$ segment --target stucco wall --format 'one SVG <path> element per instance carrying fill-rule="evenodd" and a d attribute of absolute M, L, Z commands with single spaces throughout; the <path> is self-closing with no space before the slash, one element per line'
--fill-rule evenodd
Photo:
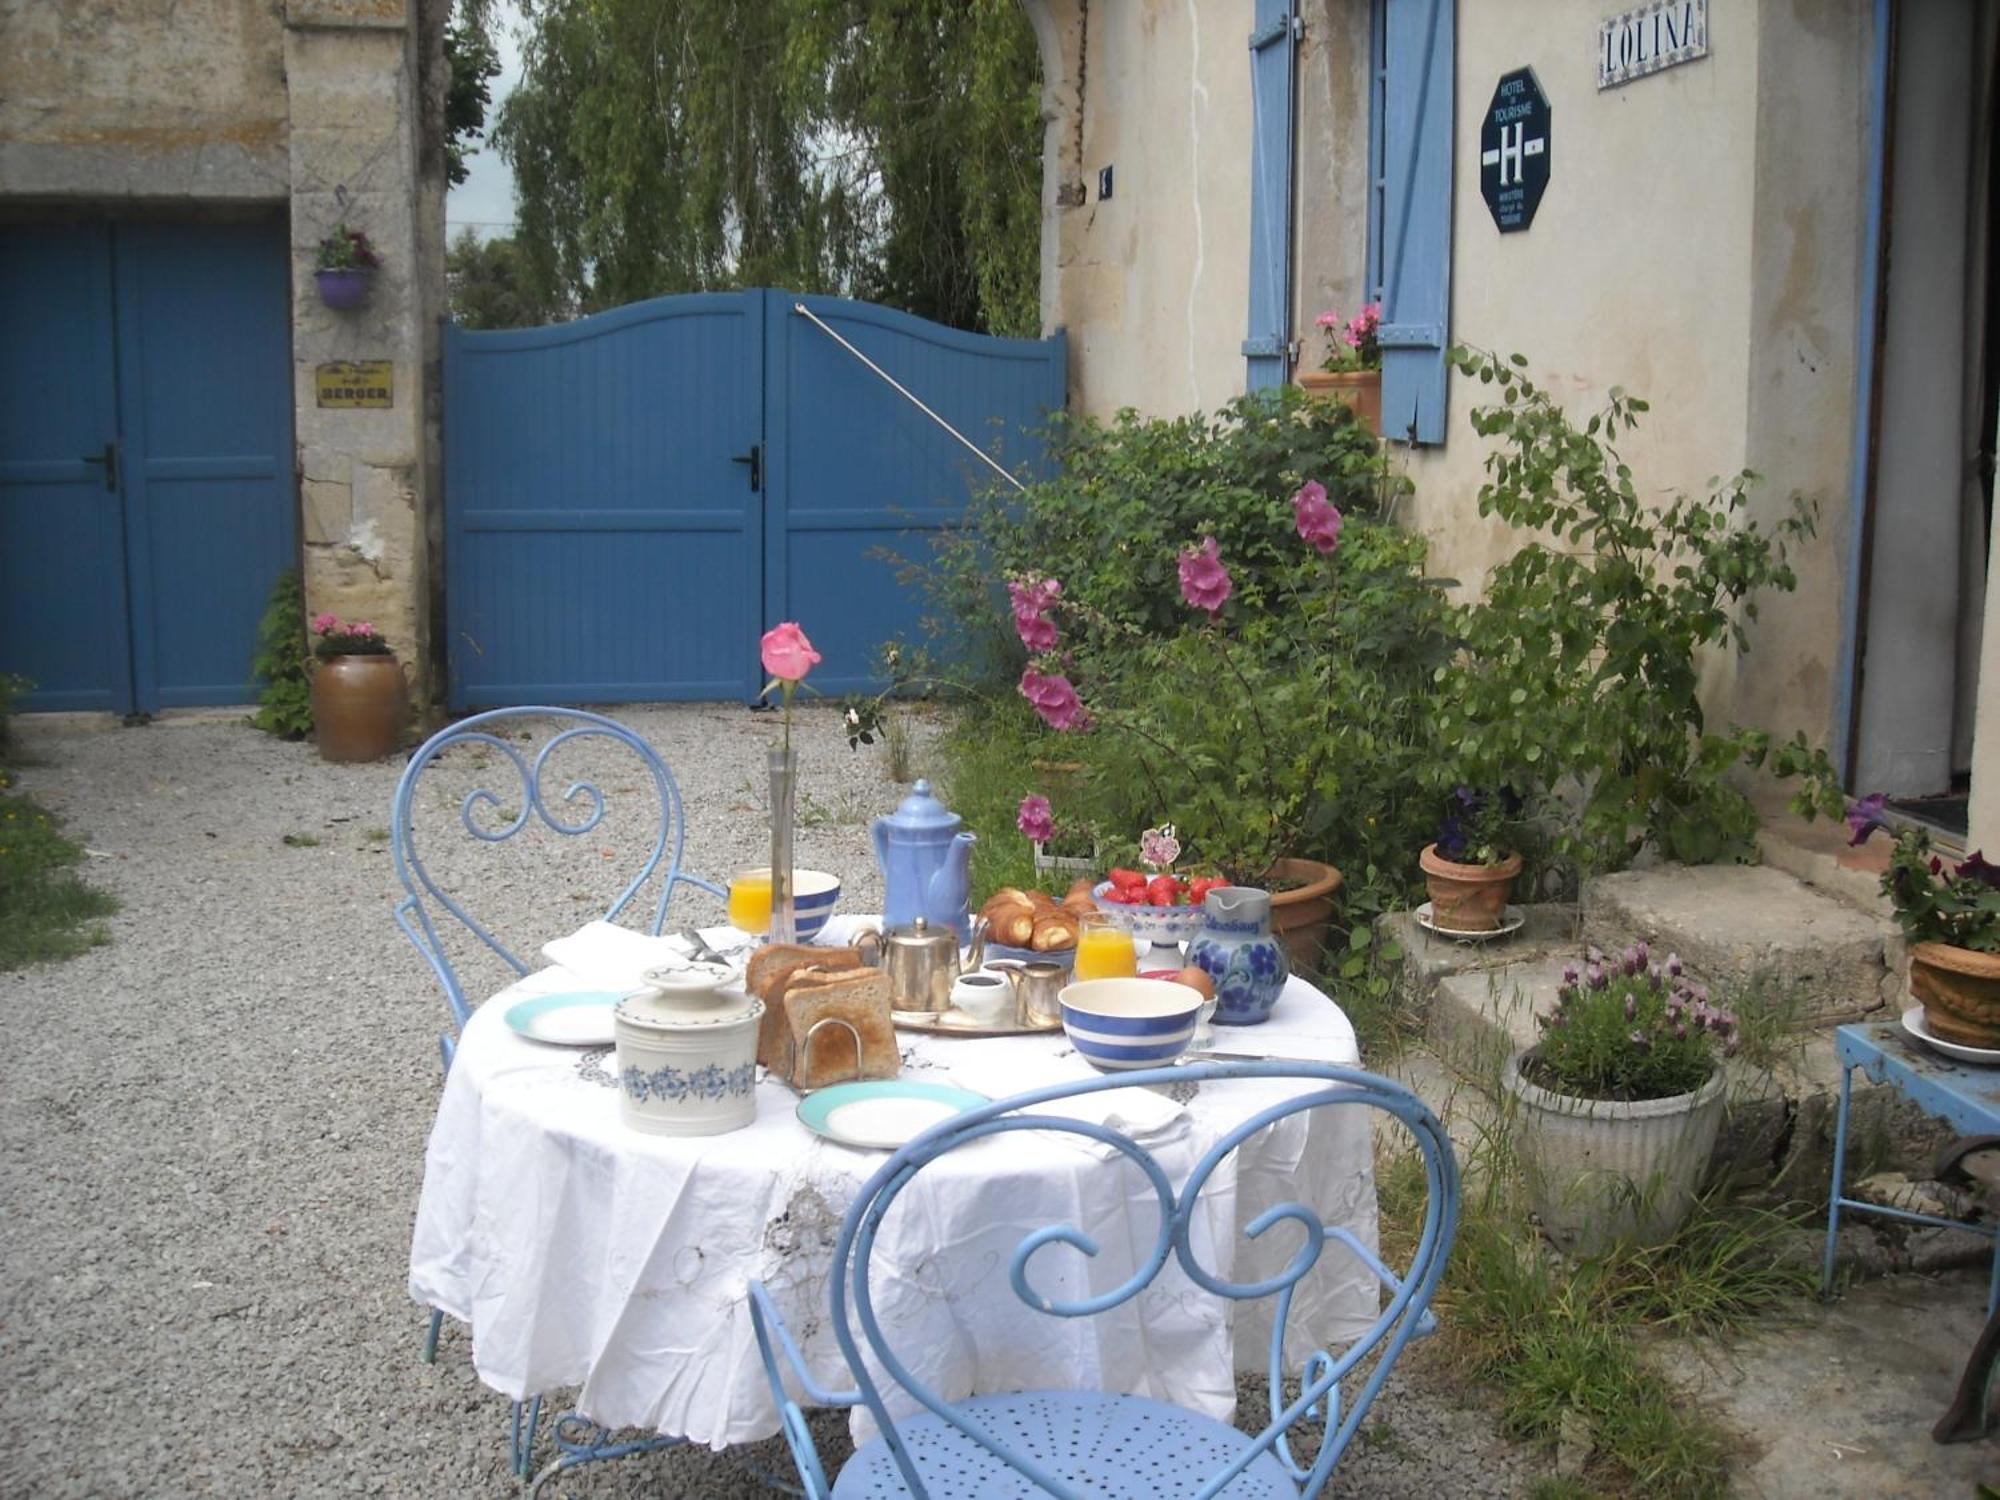
<path fill-rule="evenodd" d="M 274 0 L 180 0 L 172 7 L 134 0 L 0 0 L 0 186 L 8 194 L 62 196 L 83 194 L 278 200 L 286 194 L 284 18 Z"/>
<path fill-rule="evenodd" d="M 1156 413 L 1213 408 L 1242 390 L 1245 377 L 1240 346 L 1247 332 L 1251 5 L 1248 0 L 1037 1 L 1029 6 L 1043 49 L 1057 167 L 1045 243 L 1045 270 L 1053 253 L 1054 275 L 1046 278 L 1045 321 L 1070 333 L 1072 406 L 1101 414 L 1129 406 Z M 1100 200 L 1097 174 L 1106 165 L 1114 167 L 1114 195 Z"/>

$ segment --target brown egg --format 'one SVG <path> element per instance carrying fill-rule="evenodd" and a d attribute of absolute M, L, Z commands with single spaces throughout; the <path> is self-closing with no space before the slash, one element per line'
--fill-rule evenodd
<path fill-rule="evenodd" d="M 1190 965 L 1178 971 L 1173 977 L 1173 982 L 1182 984 L 1201 993 L 1205 999 L 1214 999 L 1216 994 L 1214 982 L 1208 974 L 1198 966 Z"/>

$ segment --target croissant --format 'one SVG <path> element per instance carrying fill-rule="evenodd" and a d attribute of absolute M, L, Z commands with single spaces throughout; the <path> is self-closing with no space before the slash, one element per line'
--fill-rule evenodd
<path fill-rule="evenodd" d="M 1049 951 L 1074 947 L 1077 939 L 1077 928 L 1073 919 L 1067 913 L 1057 912 L 1039 917 L 1033 922 L 1030 946 L 1036 951 Z"/>
<path fill-rule="evenodd" d="M 992 936 L 1003 945 L 1020 948 L 1029 947 L 1036 934 L 1037 926 L 1035 914 L 1027 907 L 1008 907 L 990 918 Z"/>
<path fill-rule="evenodd" d="M 1019 907 L 1026 908 L 1031 905 L 1028 895 L 1017 888 L 1010 888 L 999 889 L 983 904 L 979 911 L 980 916 L 991 918 L 1008 907 Z"/>

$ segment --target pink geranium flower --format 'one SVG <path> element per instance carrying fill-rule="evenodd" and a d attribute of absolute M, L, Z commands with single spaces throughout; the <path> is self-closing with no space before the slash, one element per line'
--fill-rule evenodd
<path fill-rule="evenodd" d="M 1063 675 L 1038 673 L 1032 669 L 1025 670 L 1018 689 L 1041 718 L 1053 728 L 1060 730 L 1080 729 L 1088 727 L 1088 716 L 1072 684 Z"/>
<path fill-rule="evenodd" d="M 1179 558 L 1179 582 L 1184 599 L 1191 606 L 1205 610 L 1214 618 L 1234 590 L 1230 575 L 1220 560 L 1218 544 L 1213 536 L 1207 536 L 1198 547 L 1182 552 Z"/>
<path fill-rule="evenodd" d="M 1046 796 L 1030 795 L 1023 798 L 1019 806 L 1017 817 L 1017 826 L 1024 835 L 1037 842 L 1047 842 L 1054 838 L 1055 830 L 1051 804 Z"/>
<path fill-rule="evenodd" d="M 1298 534 L 1324 555 L 1329 555 L 1336 550 L 1343 524 L 1343 514 L 1328 500 L 1324 486 L 1317 481 L 1307 481 L 1292 498 Z"/>
<path fill-rule="evenodd" d="M 320 634 L 332 633 L 338 625 L 338 618 L 334 613 L 327 611 L 315 616 L 311 623 L 313 631 Z"/>

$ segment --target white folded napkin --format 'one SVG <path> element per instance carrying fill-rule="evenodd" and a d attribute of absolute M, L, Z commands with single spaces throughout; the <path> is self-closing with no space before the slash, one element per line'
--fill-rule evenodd
<path fill-rule="evenodd" d="M 645 972 L 656 967 L 678 969 L 690 963 L 692 947 L 678 937 L 637 932 L 600 919 L 591 921 L 573 933 L 547 942 L 541 950 L 544 958 L 589 983 L 608 989 L 634 989 L 643 986 Z"/>
<path fill-rule="evenodd" d="M 1020 1047 L 987 1042 L 953 1060 L 950 1072 L 955 1083 L 997 1100 L 1038 1089 L 1103 1076 L 1077 1055 L 1051 1056 L 1043 1046 Z M 1109 1089 L 1033 1106 L 1029 1112 L 1058 1115 L 1103 1125 L 1138 1141 L 1167 1134 L 1185 1122 L 1185 1108 L 1163 1094 L 1137 1086 Z M 1113 1149 L 1079 1136 L 1048 1132 L 1102 1155 Z"/>

